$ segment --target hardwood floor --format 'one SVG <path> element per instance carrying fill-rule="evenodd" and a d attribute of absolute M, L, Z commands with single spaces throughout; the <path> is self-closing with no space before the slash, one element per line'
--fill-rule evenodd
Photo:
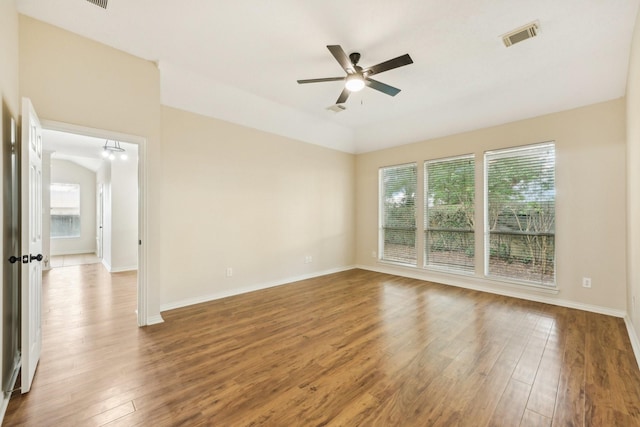
<path fill-rule="evenodd" d="M 100 263 L 101 259 L 97 257 L 95 253 L 84 253 L 86 254 L 62 255 L 51 256 L 50 261 L 50 267 L 55 268 L 87 264 Z"/>
<path fill-rule="evenodd" d="M 148 426 L 320 426 L 640 426 L 640 375 L 622 319 L 360 270 L 345 272 L 163 313 L 166 323 L 143 328 L 135 327 L 135 273 L 108 274 L 100 264 L 52 269 L 45 277 L 44 332 L 43 353 L 31 393 L 11 399 L 3 425 L 56 426 L 75 425 Z"/>

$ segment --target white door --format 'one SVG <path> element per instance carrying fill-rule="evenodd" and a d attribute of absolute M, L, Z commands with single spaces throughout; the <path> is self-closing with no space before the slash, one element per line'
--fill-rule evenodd
<path fill-rule="evenodd" d="M 29 98 L 23 98 L 22 103 L 21 173 L 21 239 L 22 257 L 21 292 L 21 321 L 22 341 L 21 359 L 22 363 L 21 376 L 21 392 L 25 393 L 30 390 L 40 356 L 42 340 L 41 318 L 42 304 L 42 173 L 42 128 Z"/>

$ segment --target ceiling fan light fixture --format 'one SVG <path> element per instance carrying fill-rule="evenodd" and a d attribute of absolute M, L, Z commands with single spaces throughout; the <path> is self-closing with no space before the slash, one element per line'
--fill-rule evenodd
<path fill-rule="evenodd" d="M 351 74 L 346 78 L 345 87 L 351 92 L 356 92 L 362 90 L 365 86 L 365 82 L 363 76 L 360 74 Z"/>

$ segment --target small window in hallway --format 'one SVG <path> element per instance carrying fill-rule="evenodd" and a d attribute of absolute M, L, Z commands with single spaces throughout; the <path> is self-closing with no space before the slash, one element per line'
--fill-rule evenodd
<path fill-rule="evenodd" d="M 51 221 L 50 232 L 51 238 L 73 238 L 80 237 L 80 185 L 71 183 L 52 183 L 50 187 L 50 209 Z"/>

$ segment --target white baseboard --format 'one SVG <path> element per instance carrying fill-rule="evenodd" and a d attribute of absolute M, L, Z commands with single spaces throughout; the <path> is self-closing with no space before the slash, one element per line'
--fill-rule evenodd
<path fill-rule="evenodd" d="M 409 272 L 391 267 L 381 265 L 375 267 L 363 265 L 359 265 L 356 267 L 365 270 L 389 274 L 464 288 L 484 292 L 526 300 L 544 303 L 568 308 L 572 308 L 620 318 L 625 318 L 627 311 L 614 309 L 608 307 L 586 304 L 573 301 L 556 298 L 552 298 L 545 295 L 556 294 L 558 290 L 548 290 L 536 288 L 529 288 L 536 294 L 519 291 L 516 289 L 517 285 L 510 285 L 499 282 L 494 283 L 489 280 L 479 279 L 473 276 L 465 277 L 452 277 L 443 274 L 436 277 L 430 277 L 423 272 Z M 497 287 L 488 286 L 489 284 Z"/>
<path fill-rule="evenodd" d="M 0 404 L 0 425 L 2 425 L 9 403 L 12 393 L 10 392 L 4 392 L 3 395 L 2 401 Z M 12 370 L 13 374 L 12 375 L 11 382 L 10 386 L 11 390 L 15 389 L 16 381 L 17 383 L 18 374 L 20 367 L 21 361 L 19 357 L 16 357 L 14 361 L 14 366 Z"/>
<path fill-rule="evenodd" d="M 134 271 L 138 269 L 137 265 L 133 265 L 135 266 L 129 266 L 114 268 L 112 268 L 108 271 L 111 273 L 123 272 L 130 271 Z"/>
<path fill-rule="evenodd" d="M 137 265 L 120 267 L 113 267 L 103 258 L 101 262 L 105 268 L 106 268 L 109 273 L 115 273 L 129 271 L 133 271 L 138 269 Z"/>
<path fill-rule="evenodd" d="M 624 316 L 625 325 L 626 325 L 631 344 L 639 369 L 640 367 L 640 341 L 638 335 L 630 318 L 628 315 Z"/>
<path fill-rule="evenodd" d="M 96 253 L 95 248 L 92 249 L 67 251 L 65 251 L 58 253 L 52 253 L 48 256 L 52 257 L 55 256 L 78 255 L 89 254 L 94 254 Z"/>
<path fill-rule="evenodd" d="M 163 323 L 165 321 L 164 320 L 160 314 L 156 315 L 155 315 L 147 317 L 147 322 L 145 326 L 146 326 Z"/>
<path fill-rule="evenodd" d="M 3 423 L 5 414 L 8 407 L 11 395 L 10 393 L 3 393 L 3 397 L 0 408 L 0 424 L 2 424 Z"/>
<path fill-rule="evenodd" d="M 160 308 L 161 312 L 175 309 L 197 304 L 237 295 L 278 286 L 335 273 L 351 270 L 356 266 L 347 266 L 303 275 L 249 286 L 228 290 L 193 298 L 162 304 Z"/>

